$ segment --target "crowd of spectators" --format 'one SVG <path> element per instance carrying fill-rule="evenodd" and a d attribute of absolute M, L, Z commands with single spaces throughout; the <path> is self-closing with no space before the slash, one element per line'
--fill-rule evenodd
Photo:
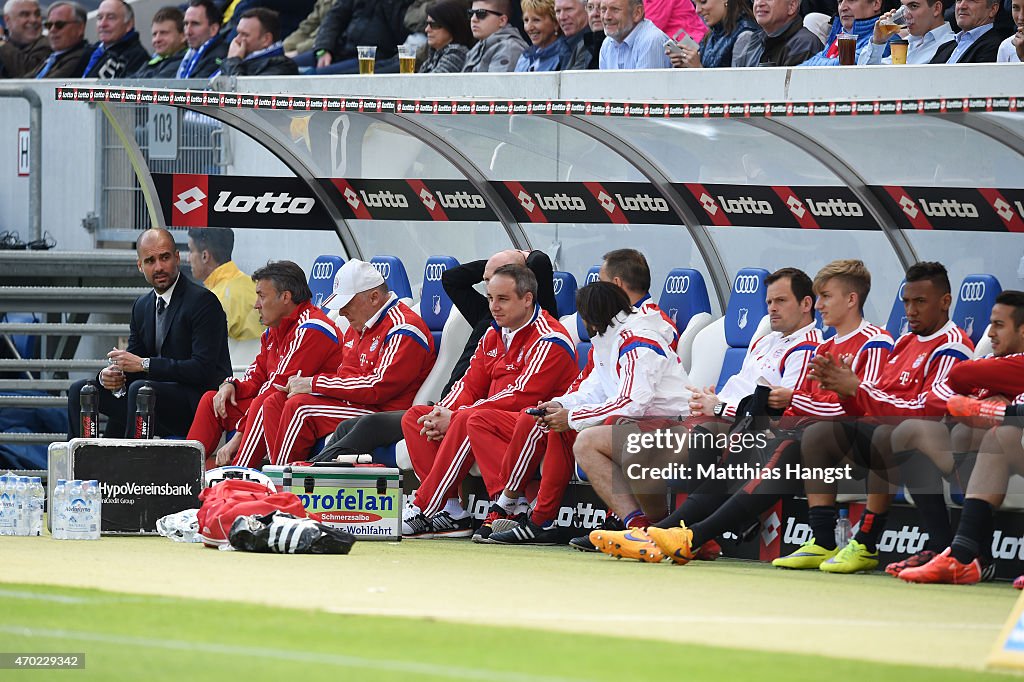
<path fill-rule="evenodd" d="M 398 46 L 405 45 L 416 49 L 418 73 L 486 72 L 839 65 L 839 33 L 856 35 L 856 64 L 891 64 L 889 41 L 899 39 L 907 41 L 907 64 L 942 63 L 1020 62 L 1024 56 L 1024 0 L 797 0 L 715 0 L 305 0 L 194 0 L 161 8 L 150 22 L 152 54 L 144 48 L 131 6 L 123 0 L 102 0 L 96 12 L 96 43 L 86 40 L 87 11 L 73 0 L 58 0 L 43 8 L 37 0 L 5 0 L 0 38 L 0 78 L 208 78 L 218 75 L 358 74 L 357 46 L 376 46 L 375 73 L 399 73 Z M 879 19 L 887 22 L 902 5 L 902 25 L 896 34 L 879 29 Z"/>

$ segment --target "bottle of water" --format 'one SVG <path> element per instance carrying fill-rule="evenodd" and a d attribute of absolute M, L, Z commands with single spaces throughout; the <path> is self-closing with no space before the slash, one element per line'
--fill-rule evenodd
<path fill-rule="evenodd" d="M 88 536 L 84 539 L 93 540 L 100 540 L 102 495 L 100 486 L 98 480 L 90 480 L 86 489 L 86 501 L 89 508 Z"/>
<path fill-rule="evenodd" d="M 65 507 L 67 516 L 66 539 L 75 540 L 85 539 L 88 531 L 88 514 L 89 510 L 85 500 L 85 495 L 81 480 L 70 481 L 67 496 L 67 503 Z"/>
<path fill-rule="evenodd" d="M 31 512 L 29 526 L 29 535 L 37 537 L 42 535 L 43 522 L 45 499 L 45 492 L 41 483 L 41 477 L 31 477 L 29 487 L 29 497 L 31 501 Z"/>
<path fill-rule="evenodd" d="M 50 504 L 51 526 L 51 534 L 54 539 L 67 539 L 67 520 L 66 511 L 67 483 L 65 479 L 58 479 L 55 487 L 51 488 Z"/>
<path fill-rule="evenodd" d="M 847 509 L 840 509 L 839 516 L 836 526 L 835 534 L 836 544 L 838 548 L 843 548 L 848 544 L 852 538 L 852 529 Z"/>
<path fill-rule="evenodd" d="M 31 503 L 29 496 L 29 479 L 26 477 L 18 477 L 15 486 L 14 501 L 16 512 L 16 520 L 14 530 L 14 535 L 21 536 L 28 536 L 31 511 L 30 507 Z"/>
<path fill-rule="evenodd" d="M 8 477 L 6 474 L 0 477 L 0 536 L 4 536 L 13 534 L 14 507 L 11 499 L 11 495 L 13 491 L 9 490 Z"/>

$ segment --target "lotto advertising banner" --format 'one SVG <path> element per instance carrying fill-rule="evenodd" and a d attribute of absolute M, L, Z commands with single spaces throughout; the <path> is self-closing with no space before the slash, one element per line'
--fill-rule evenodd
<path fill-rule="evenodd" d="M 346 219 L 378 220 L 439 221 L 497 221 L 496 214 L 485 199 L 470 182 L 463 180 L 425 180 L 321 179 L 320 183 L 336 196 L 336 202 Z"/>
<path fill-rule="evenodd" d="M 740 225 L 744 226 L 816 229 L 863 230 L 879 229 L 878 224 L 852 191 L 843 186 L 761 186 L 685 183 L 676 185 L 684 199 L 701 221 L 705 225 L 723 226 Z"/>
<path fill-rule="evenodd" d="M 492 183 L 510 208 L 518 221 L 524 223 L 592 223 L 680 225 L 684 223 L 658 190 L 650 183 L 612 182 L 524 182 L 506 181 Z"/>
<path fill-rule="evenodd" d="M 896 219 L 898 227 L 903 229 L 995 231 L 1024 232 L 1024 189 L 903 187 L 899 186 L 883 186 L 872 188 Z"/>

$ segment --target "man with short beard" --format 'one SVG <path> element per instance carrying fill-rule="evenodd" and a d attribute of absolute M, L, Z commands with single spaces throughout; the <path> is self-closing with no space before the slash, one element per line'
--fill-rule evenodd
<path fill-rule="evenodd" d="M 46 60 L 51 51 L 48 41 L 41 35 L 43 27 L 39 3 L 34 0 L 8 0 L 4 6 L 3 12 L 4 24 L 7 28 L 7 38 L 0 32 L 0 77 L 11 78 L 22 78 Z"/>

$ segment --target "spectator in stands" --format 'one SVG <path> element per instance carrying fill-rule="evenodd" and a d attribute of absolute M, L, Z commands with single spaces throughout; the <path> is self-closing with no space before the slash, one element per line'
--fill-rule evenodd
<path fill-rule="evenodd" d="M 130 77 L 136 78 L 175 78 L 177 71 L 188 48 L 184 32 L 184 15 L 177 7 L 170 6 L 159 9 L 153 18 L 151 26 L 152 47 L 154 52 L 149 62 Z"/>
<path fill-rule="evenodd" d="M 708 28 L 699 16 L 691 0 L 643 0 L 645 15 L 656 27 L 669 36 L 683 35 L 679 31 L 685 31 L 694 41 L 699 43 L 707 32 Z"/>
<path fill-rule="evenodd" d="M 74 2 L 62 1 L 50 5 L 47 11 L 47 20 L 44 24 L 47 30 L 47 38 L 52 52 L 43 63 L 30 72 L 27 77 L 36 79 L 49 78 L 73 78 L 81 74 L 88 58 L 87 43 L 84 38 L 87 15 L 83 7 Z"/>
<path fill-rule="evenodd" d="M 51 51 L 48 41 L 42 34 L 43 25 L 40 7 L 36 0 L 7 0 L 3 7 L 4 24 L 7 28 L 6 38 L 0 30 L 0 78 L 20 78 L 24 77 L 45 61 Z"/>
<path fill-rule="evenodd" d="M 579 70 L 588 69 L 592 56 L 585 39 L 591 32 L 588 23 L 586 0 L 555 0 L 555 14 L 560 28 L 566 42 L 566 48 L 560 61 L 558 70 Z"/>
<path fill-rule="evenodd" d="M 838 35 L 842 32 L 851 33 L 857 36 L 857 51 L 864 49 L 872 38 L 882 8 L 883 0 L 838 0 L 838 16 L 833 20 L 830 32 L 821 51 L 807 59 L 802 65 L 807 66 L 839 65 Z"/>
<path fill-rule="evenodd" d="M 277 393 L 274 386 L 285 386 L 290 377 L 303 374 L 307 376 L 332 371 L 342 362 L 344 352 L 337 327 L 318 307 L 311 304 L 311 295 L 306 276 L 298 265 L 289 261 L 276 261 L 256 270 L 251 279 L 256 292 L 255 309 L 261 323 L 268 328 L 262 337 L 260 351 L 241 379 L 226 377 L 216 391 L 209 391 L 203 395 L 187 438 L 202 441 L 207 457 L 214 455 L 214 449 L 225 431 L 236 431 L 216 454 L 216 466 L 228 465 L 239 452 L 251 453 L 245 457 L 258 466 L 267 452 L 263 422 L 263 401 Z"/>
<path fill-rule="evenodd" d="M 522 0 L 522 5 L 524 20 L 524 30 L 532 43 L 519 58 L 515 68 L 516 72 L 553 71 L 558 70 L 564 55 L 568 50 L 565 40 L 560 34 L 560 28 L 556 17 L 554 0 Z"/>
<path fill-rule="evenodd" d="M 823 45 L 821 40 L 803 26 L 799 0 L 754 0 L 753 9 L 755 18 L 762 30 L 751 41 L 746 50 L 738 55 L 734 49 L 733 66 L 793 66 L 801 64 L 808 58 L 822 49 Z"/>
<path fill-rule="evenodd" d="M 402 44 L 407 35 L 403 19 L 410 0 L 377 0 L 373 3 L 356 0 L 337 0 L 322 21 L 314 45 L 317 62 L 316 74 L 347 74 L 358 73 L 358 63 L 357 46 L 363 45 L 376 46 L 376 60 L 380 62 L 395 57 L 397 53 L 397 45 Z"/>
<path fill-rule="evenodd" d="M 927 64 L 933 58 L 938 47 L 953 38 L 953 31 L 945 20 L 942 0 L 905 0 L 903 4 L 908 34 L 907 64 Z M 871 41 L 858 54 L 858 64 L 891 64 L 891 57 L 882 57 L 887 42 L 890 36 L 885 36 L 876 22 Z M 879 21 L 888 19 L 892 12 L 880 16 Z"/>
<path fill-rule="evenodd" d="M 260 8 L 273 11 L 278 14 L 279 36 L 287 36 L 296 30 L 299 25 L 314 9 L 316 0 L 232 0 L 224 9 L 223 28 L 228 33 L 227 42 L 233 40 L 239 23 L 244 14 L 251 9 Z"/>
<path fill-rule="evenodd" d="M 109 437 L 135 437 L 134 423 L 128 418 L 135 416 L 137 391 L 147 383 L 156 393 L 154 434 L 161 436 L 182 436 L 188 433 L 201 396 L 207 391 L 215 389 L 222 379 L 231 373 L 227 342 L 227 329 L 224 311 L 215 295 L 180 274 L 180 256 L 170 232 L 159 227 L 143 232 L 137 242 L 138 267 L 154 290 L 136 299 L 131 311 L 130 332 L 127 350 L 112 350 L 106 355 L 112 364 L 99 372 L 99 411 L 108 417 L 105 435 Z M 68 409 L 71 437 L 78 437 L 81 387 L 93 379 L 77 381 L 69 388 Z M 128 393 L 119 397 L 114 392 L 124 388 Z"/>
<path fill-rule="evenodd" d="M 460 0 L 443 0 L 428 6 L 425 26 L 428 48 L 426 60 L 420 65 L 418 73 L 457 73 L 463 70 L 470 45 L 474 42 L 464 5 Z"/>
<path fill-rule="evenodd" d="M 940 46 L 930 63 L 943 64 L 995 62 L 1000 44 L 1006 36 L 994 23 L 1000 8 L 1000 0 L 956 0 L 956 21 L 960 29 L 953 39 Z"/>
<path fill-rule="evenodd" d="M 643 0 L 601 0 L 601 17 L 606 37 L 600 50 L 600 70 L 669 68 L 671 64 L 664 52 L 664 44 L 669 37 L 645 17 Z"/>
<path fill-rule="evenodd" d="M 744 54 L 751 40 L 757 35 L 759 28 L 754 18 L 752 10 L 747 0 L 696 0 L 697 10 L 709 29 L 699 44 L 699 51 L 683 45 L 681 53 L 668 52 L 674 68 L 711 68 L 737 66 L 733 60 L 734 55 Z"/>
<path fill-rule="evenodd" d="M 221 33 L 221 13 L 212 0 L 190 0 L 189 5 L 184 14 L 184 25 L 186 40 L 189 47 L 177 71 L 177 78 L 208 78 L 221 68 L 221 64 L 227 56 L 228 44 L 225 39 L 226 35 Z"/>
<path fill-rule="evenodd" d="M 983 580 L 983 568 L 979 560 L 991 546 L 993 515 L 1005 498 L 1010 475 L 1024 473 L 1024 450 L 1020 418 L 1005 421 L 1001 413 L 1008 413 L 1007 403 L 1024 403 L 1024 292 L 1008 290 L 1001 293 L 992 309 L 989 330 L 994 356 L 961 363 L 949 372 L 948 386 L 956 393 L 947 403 L 948 410 L 972 426 L 983 428 L 987 431 L 979 447 L 977 463 L 970 478 L 957 532 L 947 548 L 924 565 L 904 568 L 897 576 L 908 582 L 970 584 Z"/>
<path fill-rule="evenodd" d="M 239 76 L 298 75 L 298 68 L 295 62 L 285 55 L 279 32 L 278 16 L 275 11 L 261 7 L 245 10 L 239 19 L 236 34 L 229 47 L 227 59 L 223 62 L 221 70 L 214 75 L 221 74 Z"/>
<path fill-rule="evenodd" d="M 590 54 L 590 61 L 586 68 L 590 70 L 597 70 L 600 66 L 600 53 L 605 37 L 603 22 L 601 18 L 601 7 L 600 0 L 587 0 L 587 16 L 590 32 L 585 35 L 583 40 L 587 50 Z"/>
<path fill-rule="evenodd" d="M 104 0 L 98 8 L 96 17 L 98 41 L 81 76 L 86 78 L 117 79 L 136 72 L 149 60 L 149 55 L 141 44 L 139 35 L 134 26 L 134 12 L 125 0 Z"/>
<path fill-rule="evenodd" d="M 264 402 L 264 428 L 273 463 L 284 464 L 306 457 L 317 439 L 332 433 L 343 420 L 373 413 L 408 409 L 433 366 L 435 355 L 433 338 L 423 319 L 391 292 L 379 272 L 369 263 L 351 258 L 337 272 L 333 294 L 323 301 L 323 306 L 340 312 L 351 323 L 344 338 L 345 356 L 334 369 L 310 376 L 293 376 L 279 391 Z M 236 463 L 253 466 L 253 453 L 240 452 Z"/>
<path fill-rule="evenodd" d="M 997 54 L 997 62 L 1019 62 L 1024 61 L 1024 0 L 1012 0 L 1011 9 L 1011 14 L 1013 21 L 1017 28 L 1016 33 L 1006 38 L 1000 45 Z"/>
<path fill-rule="evenodd" d="M 286 36 L 283 43 L 286 55 L 294 60 L 301 67 L 314 67 L 316 61 L 313 47 L 321 24 L 327 13 L 334 4 L 334 0 L 317 0 L 312 10 L 299 24 L 295 30 Z"/>
<path fill-rule="evenodd" d="M 517 28 L 510 24 L 510 0 L 474 0 L 472 7 L 468 13 L 472 35 L 478 42 L 469 50 L 463 72 L 513 72 L 520 57 L 527 47 Z"/>
<path fill-rule="evenodd" d="M 494 322 L 478 345 L 467 372 L 436 406 L 414 406 L 405 413 L 402 426 L 412 463 L 420 482 L 413 504 L 403 514 L 403 535 L 414 537 L 467 537 L 471 535 L 473 519 L 459 502 L 459 486 L 477 457 L 501 457 L 504 447 L 513 434 L 514 420 L 495 425 L 494 431 L 484 441 L 475 441 L 469 430 L 470 421 L 482 410 L 517 412 L 563 392 L 578 373 L 575 353 L 568 335 L 560 323 L 536 304 L 538 282 L 529 268 L 518 265 L 507 265 L 496 269 L 487 284 L 488 300 Z M 488 487 L 501 487 L 499 482 Z"/>
<path fill-rule="evenodd" d="M 194 279 L 216 294 L 226 312 L 228 336 L 236 340 L 258 339 L 263 334 L 265 325 L 260 322 L 260 313 L 254 306 L 257 300 L 256 281 L 239 269 L 232 259 L 234 235 L 230 228 L 190 228 L 188 235 L 188 258 Z M 299 290 L 292 293 L 298 296 Z"/>

